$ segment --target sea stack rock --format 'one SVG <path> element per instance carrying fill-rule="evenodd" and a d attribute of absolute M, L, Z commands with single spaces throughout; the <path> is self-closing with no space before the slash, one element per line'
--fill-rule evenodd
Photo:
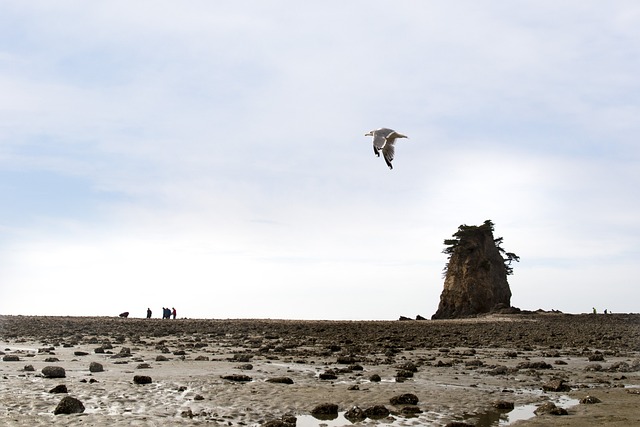
<path fill-rule="evenodd" d="M 450 256 L 446 268 L 444 287 L 437 312 L 433 315 L 431 319 L 445 319 L 465 317 L 490 312 L 497 309 L 510 307 L 511 292 L 507 280 L 507 275 L 512 274 L 511 262 L 520 260 L 515 254 L 506 252 L 501 248 L 502 238 L 495 239 L 493 235 L 493 223 L 489 219 L 479 226 L 473 226 L 461 225 L 453 237 L 444 242 L 447 247 L 443 252 Z"/>

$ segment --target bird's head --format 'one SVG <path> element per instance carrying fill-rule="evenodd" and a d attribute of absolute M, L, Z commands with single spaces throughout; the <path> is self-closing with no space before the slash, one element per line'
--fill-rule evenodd
<path fill-rule="evenodd" d="M 370 131 L 363 136 L 373 136 L 374 132 L 374 130 L 373 130 L 371 131 Z"/>

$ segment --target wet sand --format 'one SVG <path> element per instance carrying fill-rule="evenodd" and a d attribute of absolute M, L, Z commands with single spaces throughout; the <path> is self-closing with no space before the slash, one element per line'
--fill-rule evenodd
<path fill-rule="evenodd" d="M 527 426 L 640 425 L 640 315 L 571 315 L 541 313 L 512 315 L 493 315 L 464 320 L 351 322 L 263 320 L 179 320 L 63 317 L 0 316 L 0 425 L 17 426 L 59 425 L 72 426 L 131 426 L 194 425 L 260 426 L 289 414 L 297 417 L 297 426 L 353 425 L 342 417 L 321 421 L 310 415 L 314 408 L 323 403 L 335 404 L 341 414 L 355 406 L 365 409 L 382 405 L 391 413 L 380 419 L 367 418 L 356 425 L 443 426 L 456 421 L 478 426 L 516 425 Z M 53 415 L 58 404 L 66 395 L 79 399 L 86 409 L 81 414 Z M 568 415 L 533 415 L 532 410 L 548 400 L 568 407 Z M 42 370 L 49 365 L 65 368 L 65 378 L 45 378 Z M 408 393 L 418 398 L 417 404 L 392 404 L 392 399 Z M 499 401 L 515 404 L 513 412 L 494 408 Z M 543 391 L 554 381 L 565 386 L 565 391 Z M 135 384 L 135 376 L 150 376 L 150 384 Z M 602 403 L 582 404 L 577 402 L 590 395 Z M 67 393 L 49 393 L 57 385 L 66 385 Z M 102 372 L 90 371 L 92 362 L 102 364 Z"/>

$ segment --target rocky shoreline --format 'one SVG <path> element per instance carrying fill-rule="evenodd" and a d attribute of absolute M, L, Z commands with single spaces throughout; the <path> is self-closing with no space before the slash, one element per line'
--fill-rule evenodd
<path fill-rule="evenodd" d="M 174 425 L 283 425 L 349 425 L 353 423 L 379 425 L 452 425 L 495 426 L 508 421 L 517 425 L 586 425 L 628 425 L 639 424 L 640 382 L 640 314 L 576 315 L 543 312 L 512 315 L 490 315 L 467 319 L 428 321 L 341 321 L 154 319 L 70 317 L 0 316 L 0 374 L 3 378 L 0 423 L 4 425 Z M 591 397 L 599 403 L 578 403 L 566 409 L 567 415 L 555 415 L 552 405 L 564 397 L 574 403 Z M 534 405 L 539 414 L 520 422 L 508 415 L 524 405 Z"/>

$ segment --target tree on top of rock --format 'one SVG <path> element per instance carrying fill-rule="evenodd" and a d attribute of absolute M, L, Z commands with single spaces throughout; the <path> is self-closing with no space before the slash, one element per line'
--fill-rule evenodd
<path fill-rule="evenodd" d="M 453 239 L 445 239 L 443 243 L 447 246 L 442 252 L 448 255 L 448 260 L 444 270 L 445 276 L 447 271 L 450 259 L 455 250 L 463 241 L 471 239 L 474 235 L 478 235 L 484 233 L 488 230 L 492 234 L 494 230 L 494 223 L 490 220 L 486 220 L 481 226 L 469 226 L 464 224 L 459 226 L 457 232 L 452 235 Z M 503 258 L 507 276 L 513 274 L 513 268 L 510 264 L 514 261 L 519 262 L 520 258 L 514 253 L 505 251 L 501 246 L 503 242 L 503 237 L 500 237 L 493 239 L 494 243 L 500 254 L 507 258 Z"/>
<path fill-rule="evenodd" d="M 493 234 L 494 228 L 492 221 L 488 220 L 479 226 L 460 225 L 457 232 L 452 235 L 453 239 L 446 239 L 444 253 L 449 256 L 444 270 L 445 274 L 445 282 L 438 310 L 431 318 L 452 318 L 468 316 L 489 312 L 496 309 L 510 307 L 511 292 L 507 280 L 507 276 L 513 274 L 512 261 L 518 262 L 519 258 L 515 253 L 507 252 L 502 248 L 503 237 L 494 238 Z"/>

